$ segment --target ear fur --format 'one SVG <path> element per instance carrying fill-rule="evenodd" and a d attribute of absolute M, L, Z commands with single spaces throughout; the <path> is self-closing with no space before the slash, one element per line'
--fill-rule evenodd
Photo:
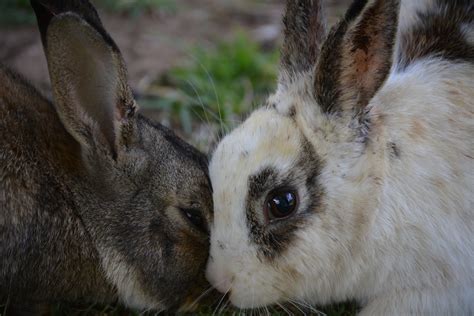
<path fill-rule="evenodd" d="M 394 47 L 397 31 L 400 0 L 355 0 L 341 22 L 332 29 L 322 49 L 316 71 L 314 85 L 316 98 L 323 112 L 329 113 L 355 110 L 357 113 L 364 108 L 383 84 L 389 73 L 392 65 Z"/>
<path fill-rule="evenodd" d="M 36 14 L 47 59 L 57 110 L 62 121 L 66 128 L 76 140 L 84 146 L 89 147 L 97 143 L 105 145 L 111 155 L 115 157 L 118 147 L 126 143 L 133 128 L 132 118 L 136 111 L 136 105 L 127 82 L 126 69 L 119 50 L 113 41 L 104 29 L 95 9 L 87 0 L 79 1 L 75 0 L 71 1 L 33 0 L 31 2 Z"/>
<path fill-rule="evenodd" d="M 291 79 L 300 73 L 313 70 L 316 61 L 323 42 L 326 36 L 326 21 L 322 5 L 322 0 L 287 0 L 285 14 L 283 22 L 284 24 L 284 40 L 281 55 L 281 67 L 280 82 L 284 82 Z"/>

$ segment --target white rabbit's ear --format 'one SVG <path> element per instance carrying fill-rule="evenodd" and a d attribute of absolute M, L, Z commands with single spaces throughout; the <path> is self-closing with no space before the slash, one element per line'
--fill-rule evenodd
<path fill-rule="evenodd" d="M 105 30 L 93 6 L 86 0 L 78 1 L 32 0 L 31 2 L 36 14 L 46 55 L 57 110 L 64 125 L 74 138 L 83 146 L 88 146 L 100 144 L 114 157 L 117 153 L 117 147 L 126 142 L 125 136 L 130 136 L 132 121 L 136 108 L 131 90 L 127 83 L 126 70 L 120 51 Z"/>
<path fill-rule="evenodd" d="M 323 42 L 326 36 L 326 22 L 321 0 L 287 0 L 285 14 L 283 22 L 284 24 L 284 40 L 281 55 L 280 83 L 285 84 L 289 81 L 291 82 L 298 74 L 313 70 Z"/>
<path fill-rule="evenodd" d="M 385 81 L 391 69 L 398 22 L 399 8 L 399 0 L 356 0 L 352 5 L 340 23 L 333 28 L 323 46 L 316 69 L 314 86 L 316 99 L 324 112 L 359 111 L 365 107 Z"/>

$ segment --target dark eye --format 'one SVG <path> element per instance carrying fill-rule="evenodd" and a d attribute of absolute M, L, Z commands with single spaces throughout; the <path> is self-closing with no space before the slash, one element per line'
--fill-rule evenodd
<path fill-rule="evenodd" d="M 294 214 L 297 208 L 298 200 L 296 192 L 289 190 L 278 190 L 270 193 L 267 198 L 265 207 L 266 217 L 270 220 L 283 219 L 289 217 Z"/>
<path fill-rule="evenodd" d="M 207 225 L 205 220 L 202 215 L 201 211 L 200 211 L 196 209 L 186 209 L 182 208 L 184 209 L 180 209 L 184 217 L 196 228 L 201 231 L 205 233 L 209 232 L 208 231 Z"/>

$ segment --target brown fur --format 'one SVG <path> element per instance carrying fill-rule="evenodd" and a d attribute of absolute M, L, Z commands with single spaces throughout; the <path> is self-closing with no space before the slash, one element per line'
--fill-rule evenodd
<path fill-rule="evenodd" d="M 118 49 L 102 27 L 94 9 L 85 1 L 34 1 L 47 56 L 55 99 L 54 105 L 14 72 L 0 65 L 0 212 L 0 302 L 9 302 L 8 310 L 13 314 L 22 312 L 36 314 L 41 304 L 59 301 L 75 301 L 109 303 L 120 300 L 134 307 L 157 309 L 178 307 L 189 295 L 197 295 L 206 285 L 203 270 L 208 254 L 208 223 L 211 219 L 212 204 L 206 157 L 162 126 L 151 122 L 136 113 L 136 105 L 126 81 L 126 70 Z M 186 216 L 186 210 L 192 210 L 201 217 L 202 225 L 196 226 Z M 101 73 L 100 65 L 108 65 L 107 73 Z M 74 11 L 78 2 L 84 10 Z M 48 8 L 54 8 L 54 14 L 48 14 Z"/>
<path fill-rule="evenodd" d="M 474 46 L 464 36 L 460 27 L 463 24 L 472 26 L 474 22 L 474 3 L 469 0 L 437 0 L 434 6 L 430 7 L 427 12 L 419 13 L 418 23 L 401 34 L 400 46 L 400 50 L 398 58 L 398 67 L 402 70 L 420 59 L 430 57 L 439 57 L 448 60 L 461 62 L 465 61 L 474 62 Z"/>

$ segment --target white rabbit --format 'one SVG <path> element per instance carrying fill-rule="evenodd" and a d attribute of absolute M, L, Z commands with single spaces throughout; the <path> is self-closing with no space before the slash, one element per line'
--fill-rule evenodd
<path fill-rule="evenodd" d="M 361 304 L 361 315 L 474 315 L 474 6 L 472 0 L 440 0 L 399 3 L 395 0 L 355 1 L 341 22 L 326 35 L 325 21 L 320 0 L 288 0 L 284 22 L 285 36 L 278 89 L 263 107 L 257 110 L 239 127 L 223 139 L 213 155 L 210 168 L 215 214 L 214 222 L 211 226 L 211 248 L 206 277 L 222 292 L 228 292 L 233 305 L 243 308 L 253 308 L 289 301 L 323 304 L 354 299 Z"/>

